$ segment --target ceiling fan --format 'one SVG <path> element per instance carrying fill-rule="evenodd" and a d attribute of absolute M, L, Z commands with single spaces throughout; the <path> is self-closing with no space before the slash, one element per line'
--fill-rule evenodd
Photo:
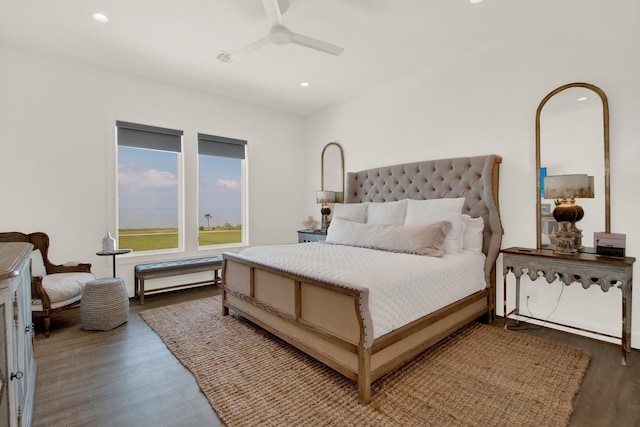
<path fill-rule="evenodd" d="M 271 23 L 271 28 L 268 34 L 261 39 L 245 47 L 234 53 L 222 51 L 217 55 L 217 59 L 223 62 L 228 63 L 241 56 L 254 51 L 270 43 L 278 45 L 296 44 L 323 52 L 338 56 L 343 52 L 343 48 L 332 44 L 293 32 L 284 25 L 282 14 L 285 13 L 289 5 L 289 0 L 262 0 L 267 16 Z"/>

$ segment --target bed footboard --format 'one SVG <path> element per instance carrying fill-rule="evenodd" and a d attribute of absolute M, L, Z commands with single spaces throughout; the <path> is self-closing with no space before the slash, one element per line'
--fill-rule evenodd
<path fill-rule="evenodd" d="M 371 393 L 370 362 L 370 349 L 373 342 L 371 317 L 368 311 L 368 290 L 346 288 L 290 274 L 263 266 L 233 254 L 224 253 L 222 279 L 223 287 L 223 314 L 227 315 L 231 309 L 349 378 L 358 382 L 359 400 L 364 403 L 369 402 Z"/>
<path fill-rule="evenodd" d="M 302 277 L 271 268 L 231 253 L 224 253 L 222 279 L 223 287 L 223 313 L 228 316 L 230 309 L 301 350 L 358 384 L 358 402 L 366 404 L 371 400 L 371 386 L 374 381 L 446 337 L 456 330 L 490 311 L 490 293 L 486 289 L 374 340 L 371 319 L 368 309 L 368 290 L 347 288 Z"/>

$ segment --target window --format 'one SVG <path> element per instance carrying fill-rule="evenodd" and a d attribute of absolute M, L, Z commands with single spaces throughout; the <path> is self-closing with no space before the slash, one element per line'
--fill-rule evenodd
<path fill-rule="evenodd" d="M 244 190 L 243 174 L 246 145 L 246 141 L 223 137 L 203 134 L 198 133 L 198 246 L 204 246 L 240 243 L 244 242 L 243 211 L 243 196 Z"/>
<path fill-rule="evenodd" d="M 180 248 L 182 232 L 181 187 L 181 161 L 182 131 L 117 121 L 118 167 L 117 175 L 118 193 L 118 243 L 119 247 L 142 251 L 174 249 Z"/>

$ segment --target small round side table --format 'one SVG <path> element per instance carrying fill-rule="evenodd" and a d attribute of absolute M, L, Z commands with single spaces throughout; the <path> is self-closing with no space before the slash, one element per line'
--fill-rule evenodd
<path fill-rule="evenodd" d="M 102 251 L 96 252 L 96 255 L 101 256 L 112 256 L 113 264 L 113 276 L 115 279 L 116 275 L 116 256 L 119 255 L 126 254 L 132 252 L 132 249 L 117 249 L 119 250 L 111 251 Z"/>

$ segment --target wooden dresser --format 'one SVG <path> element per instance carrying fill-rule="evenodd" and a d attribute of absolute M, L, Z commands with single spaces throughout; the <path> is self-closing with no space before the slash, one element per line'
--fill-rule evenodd
<path fill-rule="evenodd" d="M 32 422 L 36 376 L 36 364 L 33 354 L 33 343 L 34 331 L 31 312 L 31 289 L 30 256 L 33 246 L 29 243 L 0 243 L 0 426 L 30 426 Z"/>

